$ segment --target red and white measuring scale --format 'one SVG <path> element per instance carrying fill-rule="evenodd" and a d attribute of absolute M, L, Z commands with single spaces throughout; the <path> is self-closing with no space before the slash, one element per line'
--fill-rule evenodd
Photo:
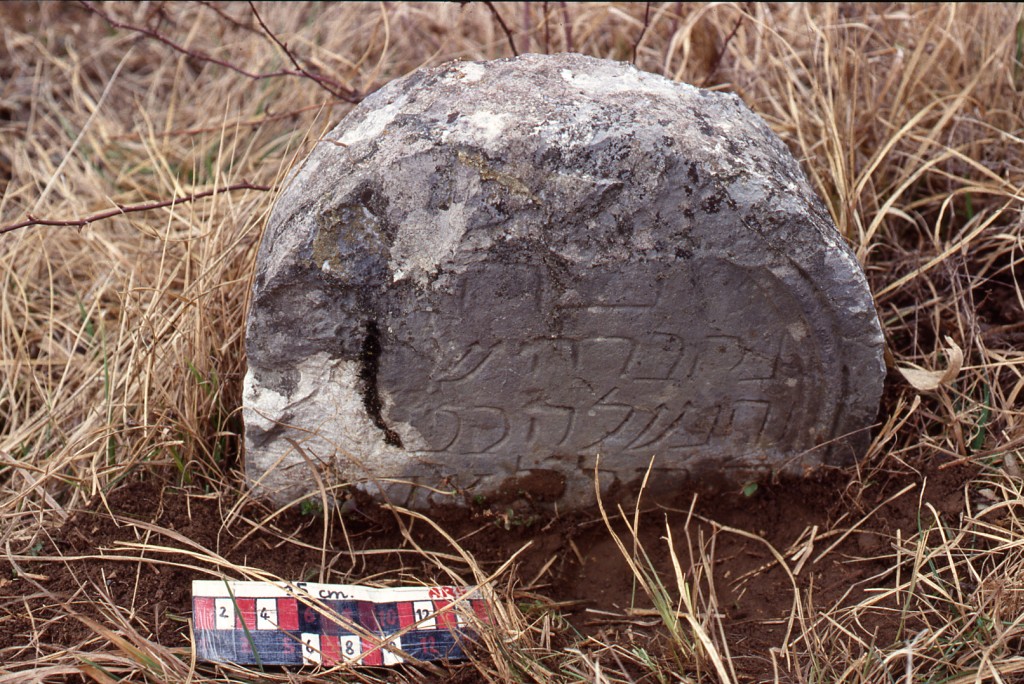
<path fill-rule="evenodd" d="M 196 655 L 198 660 L 249 665 L 319 665 L 327 667 L 348 663 L 369 666 L 391 665 L 412 661 L 454 660 L 465 658 L 463 644 L 473 635 L 473 625 L 489 621 L 486 603 L 474 588 L 445 586 L 423 587 L 375 588 L 353 585 L 195 580 L 192 587 Z"/>

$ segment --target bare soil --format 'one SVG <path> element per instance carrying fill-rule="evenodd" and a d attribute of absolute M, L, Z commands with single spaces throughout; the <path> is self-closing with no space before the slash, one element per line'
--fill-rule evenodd
<path fill-rule="evenodd" d="M 154 562 L 140 562 L 124 546 L 136 542 L 188 551 L 190 542 L 221 555 L 233 564 L 258 568 L 288 580 L 322 579 L 333 582 L 452 582 L 437 566 L 411 547 L 408 538 L 427 551 L 453 554 L 452 546 L 431 526 L 363 501 L 328 531 L 327 554 L 322 553 L 324 518 L 317 512 L 289 510 L 262 527 L 254 524 L 268 513 L 256 503 L 246 504 L 232 526 L 223 525 L 230 503 L 220 496 L 161 482 L 151 475 L 145 480 L 130 481 L 73 515 L 37 552 L 39 560 L 1 568 L 0 593 L 0 648 L 35 642 L 80 645 L 92 635 L 75 614 L 95 615 L 98 597 L 108 593 L 114 604 L 130 609 L 137 630 L 169 647 L 189 647 L 190 581 L 218 572 L 215 566 L 180 553 L 147 552 Z M 954 463 L 930 465 L 919 477 L 902 474 L 867 482 L 853 479 L 851 471 L 831 471 L 812 479 L 762 484 L 749 496 L 739 491 L 680 491 L 674 500 L 647 507 L 639 516 L 639 540 L 644 551 L 675 596 L 675 580 L 665 532 L 669 528 L 687 580 L 709 595 L 706 573 L 694 564 L 702 551 L 714 569 L 714 591 L 727 645 L 745 682 L 772 677 L 770 650 L 783 644 L 795 593 L 788 571 L 779 566 L 766 542 L 785 555 L 816 526 L 816 541 L 802 564 L 786 558 L 800 593 L 813 591 L 816 607 L 862 602 L 866 593 L 894 583 L 893 541 L 918 533 L 920 505 L 931 504 L 942 518 L 956 520 L 966 505 L 963 486 L 977 471 Z M 489 572 L 523 547 L 508 579 L 520 604 L 537 611 L 558 610 L 570 623 L 556 636 L 567 644 L 590 635 L 605 643 L 638 643 L 656 655 L 664 645 L 660 623 L 597 510 L 561 515 L 520 503 L 433 510 L 430 516 Z M 861 613 L 860 629 L 872 634 L 877 645 L 901 640 L 914 625 L 901 624 L 899 607 L 881 601 L 874 612 Z M 632 543 L 620 518 L 612 523 L 630 548 Z M 856 526 L 824 559 L 815 557 Z M 455 667 L 442 676 L 461 680 L 466 673 Z M 40 601 L 39 589 L 57 599 Z M 906 494 L 885 502 L 911 484 Z M 29 597 L 30 615 L 20 597 Z"/>

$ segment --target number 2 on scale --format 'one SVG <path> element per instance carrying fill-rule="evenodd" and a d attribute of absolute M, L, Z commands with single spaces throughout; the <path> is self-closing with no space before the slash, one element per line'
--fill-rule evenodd
<path fill-rule="evenodd" d="M 234 629 L 236 620 L 234 606 L 231 598 L 219 598 L 215 600 L 215 608 L 214 617 L 216 629 Z"/>

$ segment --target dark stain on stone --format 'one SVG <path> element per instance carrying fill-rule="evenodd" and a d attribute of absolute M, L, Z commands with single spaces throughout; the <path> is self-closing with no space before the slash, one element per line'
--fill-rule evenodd
<path fill-rule="evenodd" d="M 367 184 L 360 188 L 359 203 L 375 218 L 376 228 L 380 235 L 384 237 L 387 245 L 393 244 L 397 228 L 388 221 L 388 209 L 389 201 L 386 195 L 377 187 Z"/>
<path fill-rule="evenodd" d="M 731 198 L 726 190 L 720 187 L 712 194 L 703 199 L 700 206 L 708 214 L 718 214 L 723 204 L 731 209 L 736 209 L 736 202 Z"/>
<path fill-rule="evenodd" d="M 701 203 L 701 207 L 706 213 L 713 214 L 718 214 L 721 204 L 722 198 L 720 194 L 716 194 L 705 198 Z"/>
<path fill-rule="evenodd" d="M 701 112 L 695 110 L 693 113 L 698 129 L 701 133 L 709 138 L 713 138 L 716 137 L 716 130 L 711 124 L 706 115 Z"/>
<path fill-rule="evenodd" d="M 366 323 L 366 332 L 361 350 L 359 375 L 363 392 L 363 402 L 368 415 L 376 427 L 382 431 L 385 443 L 394 447 L 403 448 L 402 442 L 398 434 L 385 423 L 382 414 L 382 403 L 380 397 L 377 379 L 378 375 L 381 349 L 379 328 L 373 320 Z"/>

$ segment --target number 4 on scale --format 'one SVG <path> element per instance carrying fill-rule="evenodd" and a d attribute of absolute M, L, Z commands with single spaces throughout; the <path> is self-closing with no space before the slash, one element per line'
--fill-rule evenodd
<path fill-rule="evenodd" d="M 256 599 L 256 630 L 270 630 L 277 629 L 279 624 L 278 618 L 277 601 L 272 599 Z"/>

